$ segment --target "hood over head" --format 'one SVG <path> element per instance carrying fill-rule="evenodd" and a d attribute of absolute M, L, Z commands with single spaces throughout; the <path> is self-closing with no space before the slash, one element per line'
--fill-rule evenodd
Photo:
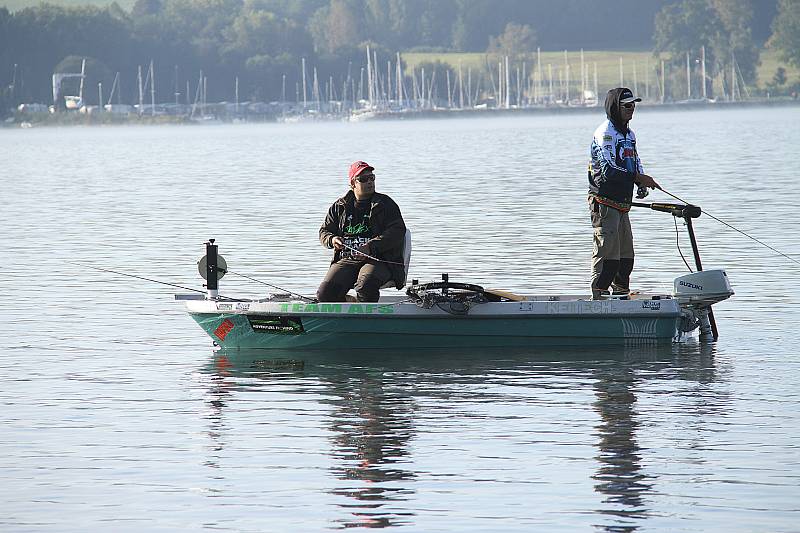
<path fill-rule="evenodd" d="M 632 92 L 629 88 L 623 87 L 618 87 L 608 91 L 606 98 L 605 105 L 606 114 L 608 118 L 614 125 L 617 130 L 626 135 L 628 131 L 628 123 L 624 121 L 621 115 L 620 103 L 639 102 L 642 99 L 634 97 Z"/>

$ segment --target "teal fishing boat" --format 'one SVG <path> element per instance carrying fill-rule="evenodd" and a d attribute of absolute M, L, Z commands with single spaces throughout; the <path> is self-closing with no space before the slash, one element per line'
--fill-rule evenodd
<path fill-rule="evenodd" d="M 724 269 L 703 271 L 691 223 L 701 212 L 698 207 L 672 204 L 639 204 L 686 219 L 698 271 L 674 278 L 672 292 L 668 294 L 630 294 L 623 297 L 594 300 L 588 295 L 528 295 L 488 289 L 476 284 L 454 282 L 444 273 L 440 282 L 424 283 L 412 282 L 403 296 L 382 296 L 377 303 L 340 302 L 321 302 L 284 291 L 259 299 L 239 299 L 220 295 L 218 281 L 228 270 L 213 239 L 206 243 L 206 255 L 199 263 L 200 272 L 207 281 L 208 293 L 175 295 L 184 302 L 189 314 L 218 345 L 226 349 L 337 349 L 399 347 L 409 348 L 486 347 L 506 347 L 667 343 L 681 341 L 698 331 L 702 340 L 716 340 L 717 334 L 711 306 L 734 294 Z"/>

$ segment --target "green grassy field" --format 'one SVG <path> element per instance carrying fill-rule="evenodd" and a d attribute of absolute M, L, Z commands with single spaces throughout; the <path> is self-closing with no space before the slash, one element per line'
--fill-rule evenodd
<path fill-rule="evenodd" d="M 652 90 L 656 90 L 656 73 L 660 66 L 650 52 L 584 51 L 584 63 L 589 68 L 589 85 L 593 86 L 595 63 L 597 69 L 598 87 L 616 86 L 620 81 L 620 57 L 623 65 L 623 83 L 632 87 L 635 67 L 637 85 L 642 91 L 647 77 L 645 71 L 649 69 L 649 80 Z M 460 61 L 464 76 L 469 67 L 474 71 L 486 68 L 487 56 L 483 53 L 403 53 L 402 58 L 410 68 L 417 68 L 421 63 L 438 61 L 448 64 L 457 69 Z M 763 88 L 766 83 L 772 80 L 778 67 L 783 66 L 787 70 L 788 85 L 800 81 L 800 69 L 781 62 L 774 50 L 766 49 L 761 52 L 761 65 L 757 68 L 758 87 Z M 544 80 L 548 80 L 548 65 L 552 66 L 554 80 L 559 80 L 559 70 L 563 74 L 565 62 L 564 52 L 542 51 L 541 57 Z M 566 54 L 570 69 L 571 86 L 576 87 L 580 84 L 580 51 L 571 51 Z M 536 66 L 536 55 L 532 54 L 526 62 L 528 71 Z M 498 65 L 494 64 L 491 69 L 496 73 Z"/>

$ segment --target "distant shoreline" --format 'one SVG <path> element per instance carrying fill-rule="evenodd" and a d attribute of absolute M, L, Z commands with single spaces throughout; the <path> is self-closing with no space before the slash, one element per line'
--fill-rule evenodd
<path fill-rule="evenodd" d="M 363 111 L 355 115 L 321 116 L 311 114 L 253 118 L 194 120 L 184 116 L 157 116 L 121 115 L 109 113 L 85 114 L 74 112 L 52 114 L 36 113 L 17 113 L 0 124 L 4 129 L 21 129 L 37 127 L 77 126 L 160 125 L 202 125 L 272 123 L 293 123 L 370 122 L 381 121 L 459 119 L 540 115 L 579 114 L 595 114 L 602 111 L 602 105 L 594 106 L 534 106 L 519 108 L 439 109 L 393 111 Z M 696 110 L 721 110 L 763 107 L 789 107 L 800 106 L 800 98 L 765 98 L 731 102 L 691 101 L 687 102 L 651 103 L 640 104 L 641 111 L 661 110 L 678 112 Z"/>
<path fill-rule="evenodd" d="M 603 105 L 597 106 L 548 106 L 502 109 L 493 108 L 489 109 L 440 109 L 395 113 L 388 112 L 376 114 L 375 118 L 369 118 L 364 121 L 389 120 L 406 120 L 486 117 L 503 116 L 575 114 L 595 114 L 603 110 Z M 639 104 L 639 108 L 644 111 L 659 110 L 673 111 L 710 110 L 724 110 L 738 108 L 769 107 L 781 107 L 800 106 L 800 99 L 774 99 L 767 99 L 730 102 L 680 102 Z"/>

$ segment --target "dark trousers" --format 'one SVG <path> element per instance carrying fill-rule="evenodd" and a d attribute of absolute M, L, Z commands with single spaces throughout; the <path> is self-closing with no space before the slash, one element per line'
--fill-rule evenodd
<path fill-rule="evenodd" d="M 347 293 L 351 288 L 355 288 L 359 302 L 377 302 L 380 296 L 379 291 L 382 286 L 391 279 L 391 273 L 388 267 L 383 263 L 358 261 L 350 259 L 343 259 L 331 265 L 317 292 L 317 299 L 321 302 L 343 302 Z"/>

